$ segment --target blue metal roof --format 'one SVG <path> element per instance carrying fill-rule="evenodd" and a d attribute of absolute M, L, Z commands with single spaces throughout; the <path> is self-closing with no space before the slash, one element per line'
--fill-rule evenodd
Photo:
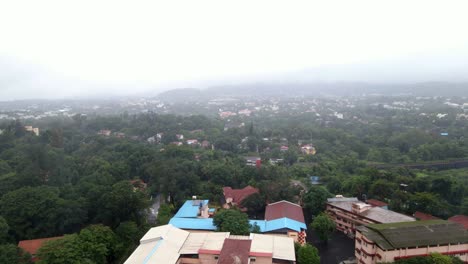
<path fill-rule="evenodd" d="M 205 230 L 216 230 L 216 226 L 213 223 L 213 219 L 211 218 L 179 218 L 173 217 L 168 223 L 178 228 L 184 229 Z"/>
<path fill-rule="evenodd" d="M 193 200 L 187 200 L 174 216 L 176 218 L 182 218 L 180 217 L 189 218 L 196 218 L 198 215 L 200 206 L 198 205 L 193 205 Z M 203 200 L 203 205 L 205 205 L 209 203 L 209 200 Z"/>
<path fill-rule="evenodd" d="M 254 225 L 256 224 L 260 228 L 260 232 L 265 232 L 266 226 L 266 222 L 268 221 L 264 220 L 249 220 L 249 224 L 253 226 Z"/>
<path fill-rule="evenodd" d="M 184 229 L 205 230 L 213 230 L 213 231 L 217 229 L 213 222 L 213 218 L 197 218 L 199 209 L 199 205 L 194 206 L 192 200 L 187 200 L 184 204 L 179 210 L 176 214 L 168 223 L 178 228 Z M 268 221 L 266 220 L 249 220 L 249 223 L 252 225 L 256 224 L 260 228 L 260 232 L 264 233 L 282 229 L 287 229 L 294 230 L 299 232 L 303 229 L 307 229 L 307 226 L 303 223 L 286 217 Z M 203 200 L 203 205 L 208 204 L 209 200 Z"/>
<path fill-rule="evenodd" d="M 287 229 L 294 230 L 298 232 L 299 232 L 303 229 L 306 231 L 307 227 L 304 223 L 285 217 L 277 219 L 273 220 L 267 221 L 266 222 L 265 230 L 262 232 L 269 232 L 282 229 Z"/>

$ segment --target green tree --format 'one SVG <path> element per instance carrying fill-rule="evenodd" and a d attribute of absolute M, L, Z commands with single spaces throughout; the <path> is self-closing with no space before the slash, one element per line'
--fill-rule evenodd
<path fill-rule="evenodd" d="M 139 224 L 144 223 L 146 215 L 145 211 L 149 206 L 149 201 L 144 193 L 138 190 L 135 190 L 129 181 L 122 181 L 112 185 L 112 191 L 102 196 L 103 206 L 100 216 L 104 221 L 114 227 L 118 226 L 120 222 L 131 220 Z"/>
<path fill-rule="evenodd" d="M 157 225 L 164 225 L 168 224 L 173 215 L 174 210 L 174 206 L 170 204 L 161 204 L 160 208 L 159 208 L 156 221 Z"/>
<path fill-rule="evenodd" d="M 81 247 L 79 239 L 77 233 L 72 235 L 68 235 L 60 239 L 46 242 L 37 252 L 37 256 L 39 259 L 38 264 L 55 264 L 66 263 L 77 264 L 81 263 L 90 264 L 94 263 L 90 256 L 84 252 Z"/>
<path fill-rule="evenodd" d="M 32 263 L 31 259 L 31 255 L 25 252 L 24 251 L 13 244 L 0 244 L 0 263 L 11 264 L 27 264 Z"/>
<path fill-rule="evenodd" d="M 314 218 L 313 223 L 312 221 L 311 227 L 317 234 L 320 240 L 324 242 L 328 241 L 329 237 L 335 230 L 335 224 L 331 218 L 326 214 L 325 213 L 321 213 L 321 214 Z"/>
<path fill-rule="evenodd" d="M 419 211 L 438 216 L 444 217 L 449 214 L 448 209 L 447 203 L 437 195 L 432 193 L 424 192 L 416 193 L 410 196 L 409 207 L 409 211 L 414 212 Z"/>
<path fill-rule="evenodd" d="M 116 235 L 125 243 L 134 244 L 138 243 L 139 239 L 141 238 L 140 233 L 141 233 L 136 223 L 132 221 L 127 221 L 125 222 L 121 222 L 115 231 Z"/>
<path fill-rule="evenodd" d="M 298 249 L 297 256 L 297 263 L 300 264 L 319 264 L 320 262 L 320 258 L 318 250 L 316 248 L 309 244 L 305 244 Z"/>
<path fill-rule="evenodd" d="M 18 239 L 31 239 L 37 237 L 45 237 L 57 235 L 61 232 L 62 221 L 66 220 L 70 215 L 62 214 L 63 204 L 64 200 L 60 198 L 58 189 L 51 187 L 42 186 L 38 187 L 24 187 L 8 193 L 4 195 L 0 201 L 0 210 L 3 216 L 8 222 L 11 229 Z"/>
<path fill-rule="evenodd" d="M 37 254 L 39 260 L 38 264 L 53 264 L 70 263 L 101 264 L 110 263 L 119 257 L 121 244 L 118 241 L 117 237 L 108 226 L 94 225 L 84 229 L 78 234 L 68 235 L 60 239 L 46 242 L 39 250 Z"/>
<path fill-rule="evenodd" d="M 439 253 L 431 253 L 431 255 L 430 256 L 433 262 L 433 263 L 440 264 L 452 264 L 452 259 L 448 256 L 443 255 Z"/>
<path fill-rule="evenodd" d="M 298 156 L 297 152 L 298 152 L 297 148 L 293 147 L 290 148 L 290 149 L 285 152 L 283 156 L 284 158 L 285 163 L 289 165 L 293 165 L 298 160 Z"/>
<path fill-rule="evenodd" d="M 254 193 L 245 198 L 241 203 L 240 206 L 246 208 L 247 210 L 248 215 L 254 218 L 257 218 L 264 213 L 265 209 L 265 197 L 258 193 Z"/>
<path fill-rule="evenodd" d="M 319 213 L 324 211 L 326 206 L 327 199 L 332 197 L 334 196 L 325 189 L 326 188 L 320 187 L 315 186 L 310 189 L 309 190 L 304 197 L 304 203 L 307 214 L 311 217 L 313 216 L 317 216 Z"/>
<path fill-rule="evenodd" d="M 7 242 L 9 238 L 9 234 L 8 233 L 10 229 L 7 222 L 6 221 L 1 215 L 0 217 L 0 244 Z"/>
<path fill-rule="evenodd" d="M 12 172 L 12 168 L 10 167 L 6 161 L 2 160 L 0 160 L 0 175 L 6 174 Z"/>
<path fill-rule="evenodd" d="M 398 189 L 398 185 L 395 183 L 393 183 L 383 179 L 380 179 L 376 181 L 370 186 L 370 189 L 369 193 L 371 197 L 375 197 L 376 199 L 383 200 L 391 198 L 394 192 Z"/>
<path fill-rule="evenodd" d="M 230 209 L 226 210 L 222 210 L 217 212 L 213 218 L 213 224 L 217 227 L 217 231 L 222 232 L 229 232 L 234 235 L 245 235 L 249 234 L 251 227 L 249 223 L 247 214 L 241 212 L 241 211 L 234 209 Z"/>

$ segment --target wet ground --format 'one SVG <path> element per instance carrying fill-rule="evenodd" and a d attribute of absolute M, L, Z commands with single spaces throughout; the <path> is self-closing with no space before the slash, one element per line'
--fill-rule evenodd
<path fill-rule="evenodd" d="M 337 264 L 342 261 L 354 257 L 354 240 L 348 237 L 342 233 L 335 231 L 328 243 L 321 243 L 313 232 L 310 232 L 313 234 L 308 234 L 307 241 L 313 245 L 318 248 L 321 260 L 321 264 Z"/>

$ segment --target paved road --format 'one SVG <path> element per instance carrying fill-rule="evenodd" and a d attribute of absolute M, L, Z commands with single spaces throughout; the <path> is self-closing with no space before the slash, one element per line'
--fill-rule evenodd
<path fill-rule="evenodd" d="M 159 208 L 160 208 L 160 195 L 156 195 L 158 196 L 153 197 L 152 201 L 153 203 L 150 207 L 150 211 L 148 216 L 148 220 L 150 223 L 154 223 L 156 220 Z"/>
<path fill-rule="evenodd" d="M 321 264 L 337 264 L 342 261 L 354 256 L 354 240 L 349 238 L 341 232 L 335 232 L 332 236 L 331 240 L 326 244 L 320 242 L 317 237 L 313 232 L 309 232 L 307 239 L 309 243 L 311 243 L 318 248 L 321 259 Z"/>

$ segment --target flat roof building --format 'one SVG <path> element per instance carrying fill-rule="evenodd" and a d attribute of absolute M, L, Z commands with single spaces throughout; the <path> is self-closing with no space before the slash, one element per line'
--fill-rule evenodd
<path fill-rule="evenodd" d="M 419 221 L 384 224 L 371 224 L 357 227 L 355 242 L 355 255 L 358 262 L 364 264 L 369 264 L 393 262 L 400 259 L 424 256 L 428 256 L 432 253 L 437 252 L 445 255 L 456 256 L 466 263 L 468 260 L 468 234 L 462 225 L 442 220 L 431 220 L 427 221 Z"/>
<path fill-rule="evenodd" d="M 234 236 L 227 232 L 213 232 L 191 233 L 169 225 L 156 227 L 149 230 L 140 241 L 140 245 L 131 255 L 124 264 L 155 264 L 159 263 L 170 264 L 217 264 L 230 263 L 248 264 L 254 261 L 257 263 L 275 263 L 279 264 L 288 263 L 295 263 L 294 239 L 288 237 L 282 236 L 255 234 L 248 236 Z"/>
<path fill-rule="evenodd" d="M 357 226 L 376 223 L 384 223 L 407 222 L 416 221 L 416 219 L 381 207 L 373 207 L 373 206 L 360 201 L 356 198 L 338 197 L 333 198 L 329 198 L 327 202 L 327 212 L 336 224 L 336 228 L 346 234 L 353 234 L 355 231 Z"/>

